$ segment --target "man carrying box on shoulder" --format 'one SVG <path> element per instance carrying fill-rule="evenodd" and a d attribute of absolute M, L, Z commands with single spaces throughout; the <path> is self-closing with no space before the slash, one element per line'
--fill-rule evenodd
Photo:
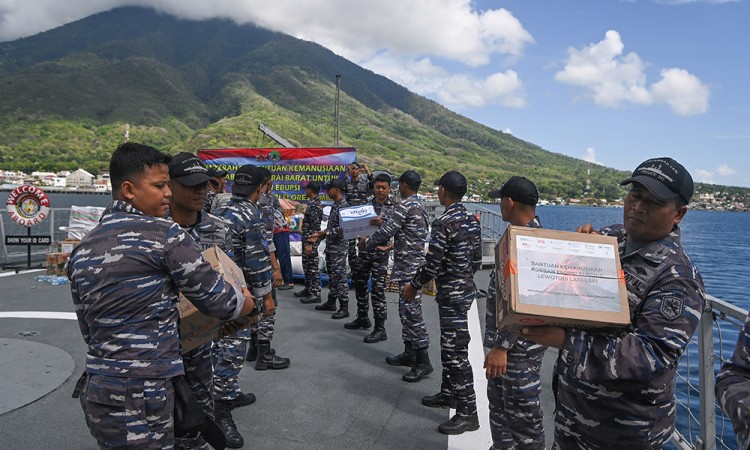
<path fill-rule="evenodd" d="M 540 449 L 545 447 L 542 412 L 540 399 L 541 389 L 540 374 L 543 356 L 547 347 L 522 338 L 508 330 L 498 330 L 496 324 L 497 317 L 496 292 L 498 288 L 496 270 L 492 270 L 487 295 L 484 346 L 490 350 L 486 356 L 484 365 L 488 382 L 487 393 L 489 401 L 490 423 L 494 449 Z M 542 228 L 535 208 L 539 197 L 536 185 L 525 177 L 513 176 L 498 189 L 488 192 L 490 198 L 499 198 L 502 219 L 512 225 Z"/>
<path fill-rule="evenodd" d="M 647 160 L 638 166 L 630 177 L 620 184 L 632 186 L 624 201 L 624 224 L 603 228 L 600 233 L 618 237 L 620 258 L 627 288 L 632 324 L 622 329 L 599 330 L 565 329 L 557 327 L 529 327 L 521 330 L 525 338 L 561 349 L 555 369 L 558 382 L 555 438 L 555 449 L 656 449 L 668 441 L 674 429 L 675 413 L 674 387 L 677 363 L 698 325 L 705 300 L 703 279 L 681 247 L 679 223 L 685 215 L 693 192 L 693 181 L 686 169 L 672 158 L 662 157 Z M 576 230 L 583 233 L 597 233 L 587 224 Z"/>

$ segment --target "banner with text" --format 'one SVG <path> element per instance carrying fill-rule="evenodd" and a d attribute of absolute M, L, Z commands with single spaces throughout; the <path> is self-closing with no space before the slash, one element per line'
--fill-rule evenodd
<path fill-rule="evenodd" d="M 273 190 L 279 197 L 297 201 L 305 201 L 305 187 L 309 181 L 317 181 L 322 185 L 328 181 L 344 176 L 347 170 L 348 165 L 356 161 L 356 149 L 351 147 L 325 147 L 323 148 L 243 148 L 221 149 L 206 149 L 198 151 L 198 156 L 206 166 L 228 171 L 228 177 L 227 190 L 231 192 L 231 182 L 238 167 L 247 164 L 266 167 L 272 172 Z M 321 191 L 321 200 L 329 200 L 325 192 Z"/>

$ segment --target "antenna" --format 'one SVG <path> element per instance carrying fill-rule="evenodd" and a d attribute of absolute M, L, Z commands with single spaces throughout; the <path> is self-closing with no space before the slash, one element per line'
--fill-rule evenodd
<path fill-rule="evenodd" d="M 336 74 L 336 82 L 335 105 L 335 110 L 334 108 L 335 123 L 334 146 L 337 147 L 339 146 L 339 107 L 340 89 L 340 85 L 341 75 Z"/>

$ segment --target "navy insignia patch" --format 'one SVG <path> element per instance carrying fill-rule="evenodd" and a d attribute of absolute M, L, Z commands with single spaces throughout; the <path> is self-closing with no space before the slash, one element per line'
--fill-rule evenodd
<path fill-rule="evenodd" d="M 668 320 L 672 320 L 681 315 L 683 311 L 683 307 L 684 303 L 683 299 L 676 297 L 671 296 L 662 298 L 661 306 L 660 310 L 662 315 Z"/>

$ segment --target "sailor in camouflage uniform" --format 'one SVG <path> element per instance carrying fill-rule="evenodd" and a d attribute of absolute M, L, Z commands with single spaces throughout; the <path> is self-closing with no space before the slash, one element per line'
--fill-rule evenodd
<path fill-rule="evenodd" d="M 558 381 L 555 439 L 555 449 L 658 449 L 669 440 L 674 428 L 675 412 L 674 386 L 678 360 L 697 328 L 705 300 L 704 286 L 701 276 L 681 247 L 679 223 L 685 215 L 693 190 L 692 177 L 681 165 L 669 157 L 649 159 L 641 164 L 623 184 L 633 183 L 624 203 L 624 224 L 604 228 L 601 233 L 617 237 L 620 243 L 619 252 L 628 292 L 632 324 L 617 330 L 564 329 L 557 327 L 529 327 L 521 330 L 525 338 L 560 349 L 556 370 Z M 595 232 L 588 223 L 577 230 L 584 233 Z"/>
<path fill-rule="evenodd" d="M 344 191 L 346 203 L 350 206 L 359 206 L 368 204 L 372 193 L 371 184 L 373 181 L 373 175 L 365 164 L 354 162 L 348 166 L 349 175 L 346 179 L 345 191 Z M 356 240 L 350 240 L 348 250 L 348 259 L 350 270 L 353 272 L 357 262 L 358 254 L 356 244 Z M 363 170 L 367 173 L 366 177 L 361 174 Z"/>
<path fill-rule="evenodd" d="M 371 237 L 360 241 L 360 247 L 370 251 L 385 245 L 394 237 L 394 263 L 390 277 L 391 281 L 397 282 L 402 287 L 411 280 L 416 271 L 425 263 L 425 247 L 428 226 L 427 215 L 418 199 L 417 192 L 422 179 L 414 170 L 407 170 L 399 177 L 399 192 L 403 200 L 396 205 L 390 218 Z M 432 371 L 427 350 L 429 346 L 429 337 L 422 313 L 420 289 L 414 299 L 408 300 L 399 295 L 399 314 L 402 325 L 402 338 L 404 342 L 404 353 L 386 356 L 387 364 L 412 367 L 411 371 L 401 376 L 404 381 L 417 382 Z M 417 360 L 419 354 L 419 365 Z"/>
<path fill-rule="evenodd" d="M 454 407 L 457 413 L 448 421 L 438 426 L 440 433 L 452 435 L 477 430 L 479 426 L 472 370 L 468 355 L 468 347 L 470 340 L 467 314 L 476 297 L 476 286 L 473 279 L 475 272 L 481 267 L 482 257 L 480 224 L 474 215 L 467 211 L 461 200 L 467 190 L 467 179 L 459 172 L 451 170 L 445 173 L 436 183 L 440 202 L 445 208 L 445 212 L 432 223 L 429 247 L 425 263 L 403 289 L 403 297 L 408 300 L 413 299 L 426 283 L 435 278 L 437 291 L 435 299 L 438 305 L 441 337 L 442 382 L 440 393 L 422 398 L 423 405 L 431 407 Z"/>
<path fill-rule="evenodd" d="M 231 240 L 225 224 L 222 220 L 203 211 L 202 208 L 209 183 L 215 183 L 202 162 L 195 156 L 185 151 L 174 156 L 169 164 L 170 185 L 171 195 L 169 217 L 181 226 L 194 240 L 202 251 L 217 245 L 224 252 L 231 251 Z M 214 418 L 214 410 L 212 394 L 213 386 L 212 343 L 208 342 L 182 354 L 185 371 L 185 378 L 208 417 Z M 209 449 L 208 445 L 202 436 L 177 437 L 175 447 L 182 449 Z M 234 402 L 233 407 L 249 405 L 255 401 L 255 396 L 251 393 L 242 393 Z"/>
<path fill-rule="evenodd" d="M 266 232 L 256 203 L 260 196 L 260 187 L 263 182 L 264 174 L 260 168 L 250 165 L 243 165 L 236 171 L 232 189 L 232 195 L 227 205 L 214 212 L 226 222 L 231 235 L 233 259 L 242 270 L 249 288 L 257 301 L 263 303 L 262 308 L 263 314 L 273 314 L 275 308 L 272 296 L 272 270 Z M 243 446 L 244 440 L 237 430 L 231 415 L 232 404 L 242 395 L 237 380 L 240 371 L 244 364 L 250 333 L 249 329 L 242 329 L 230 337 L 217 340 L 214 346 L 214 400 L 217 419 L 227 438 L 227 447 L 236 448 Z"/>
<path fill-rule="evenodd" d="M 739 448 L 743 450 L 750 450 L 750 313 L 745 321 L 744 328 L 740 332 L 734 353 L 730 361 L 723 366 L 717 378 L 716 389 L 717 400 L 721 408 L 732 421 Z"/>
<path fill-rule="evenodd" d="M 256 362 L 255 369 L 260 370 L 272 369 L 277 370 L 288 368 L 290 364 L 290 359 L 276 355 L 276 350 L 271 347 L 271 342 L 274 336 L 276 313 L 271 314 L 263 314 L 255 325 L 251 327 L 251 336 L 246 360 Z M 278 304 L 275 288 L 283 284 L 283 280 L 279 264 L 276 255 L 276 250 L 273 241 L 273 232 L 275 217 L 275 195 L 271 192 L 272 180 L 271 172 L 263 167 L 258 168 L 263 175 L 263 182 L 260 187 L 260 197 L 258 201 L 258 208 L 260 212 L 263 230 L 267 241 L 270 253 L 270 261 L 273 273 L 273 282 L 272 297 L 276 308 Z"/>
<path fill-rule="evenodd" d="M 321 303 L 320 269 L 320 265 L 318 249 L 319 241 L 312 242 L 308 239 L 315 233 L 320 231 L 323 215 L 323 209 L 319 195 L 320 191 L 320 184 L 315 181 L 310 181 L 305 188 L 306 195 L 310 200 L 306 207 L 301 227 L 302 255 L 302 262 L 305 279 L 305 289 L 300 292 L 295 292 L 294 296 L 303 297 L 299 300 L 304 304 Z"/>
<path fill-rule="evenodd" d="M 346 329 L 369 329 L 372 325 L 368 316 L 369 305 L 371 297 L 375 324 L 373 332 L 364 338 L 364 342 L 373 343 L 386 340 L 385 322 L 387 318 L 387 306 L 385 291 L 390 250 L 386 251 L 376 249 L 372 252 L 360 251 L 356 264 L 352 271 L 352 280 L 355 288 L 357 303 L 357 319 L 344 325 Z M 380 173 L 374 180 L 374 190 L 375 194 L 371 203 L 378 217 L 370 221 L 372 225 L 379 226 L 391 216 L 394 205 L 389 195 L 391 178 L 388 174 Z M 368 290 L 368 282 L 371 278 L 371 294 Z"/>
<path fill-rule="evenodd" d="M 105 211 L 99 223 L 74 249 L 66 267 L 80 329 L 88 348 L 85 373 L 76 387 L 89 429 L 101 448 L 169 449 L 174 447 L 174 392 L 172 378 L 183 374 L 184 368 L 179 350 L 177 299 L 179 290 L 203 313 L 226 320 L 249 314 L 254 306 L 252 300 L 247 301 L 244 293 L 227 284 L 203 257 L 190 236 L 173 221 L 165 219 L 171 194 L 168 171 L 169 156 L 149 146 L 129 142 L 119 145 L 110 162 L 114 201 Z"/>
<path fill-rule="evenodd" d="M 346 260 L 349 241 L 343 239 L 343 230 L 341 226 L 340 209 L 349 206 L 344 199 L 345 184 L 343 180 L 337 179 L 323 185 L 329 196 L 334 202 L 329 212 L 326 230 L 317 231 L 307 240 L 314 243 L 326 238 L 325 256 L 326 260 L 326 267 L 329 279 L 329 292 L 327 301 L 315 307 L 316 310 L 327 311 L 335 311 L 331 318 L 336 319 L 341 319 L 349 316 L 348 307 L 348 286 L 346 274 Z M 340 305 L 336 311 L 336 302 Z"/>
<path fill-rule="evenodd" d="M 212 181 L 209 185 L 206 197 L 204 201 L 203 211 L 210 213 L 212 208 L 212 204 L 219 194 L 224 193 L 227 182 L 227 171 L 213 168 L 207 168 L 209 177 L 211 177 Z"/>
<path fill-rule="evenodd" d="M 547 347 L 522 338 L 508 330 L 499 330 L 496 326 L 497 269 L 490 272 L 490 279 L 487 294 L 484 346 L 489 349 L 485 359 L 490 425 L 493 442 L 491 450 L 508 449 L 523 449 L 532 450 L 545 448 L 543 417 L 540 400 L 542 359 Z M 524 177 L 513 176 L 501 188 L 488 193 L 489 198 L 499 198 L 502 219 L 511 225 L 541 228 L 535 209 L 539 198 L 535 184 Z"/>

